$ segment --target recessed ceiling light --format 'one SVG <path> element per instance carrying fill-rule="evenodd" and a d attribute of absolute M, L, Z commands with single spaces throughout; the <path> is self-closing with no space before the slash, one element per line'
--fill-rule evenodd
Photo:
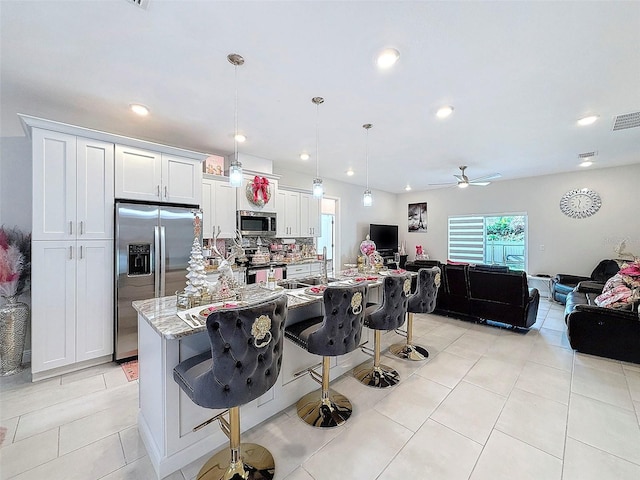
<path fill-rule="evenodd" d="M 392 67 L 396 63 L 399 58 L 399 53 L 397 49 L 391 48 L 387 48 L 382 51 L 379 55 L 376 62 L 379 68 L 386 69 Z"/>
<path fill-rule="evenodd" d="M 453 106 L 448 105 L 442 107 L 437 110 L 436 115 L 439 118 L 446 118 L 452 114 L 454 110 Z"/>
<path fill-rule="evenodd" d="M 245 142 L 247 138 L 245 135 L 239 133 L 234 136 L 236 137 L 234 137 L 237 142 L 241 143 Z"/>
<path fill-rule="evenodd" d="M 411 186 L 410 185 L 406 185 L 405 190 L 405 191 L 409 191 L 411 190 Z"/>
<path fill-rule="evenodd" d="M 592 165 L 593 163 L 594 162 L 589 159 L 585 159 L 578 165 L 581 167 L 588 167 Z"/>
<path fill-rule="evenodd" d="M 579 119 L 577 122 L 578 125 L 583 126 L 591 125 L 597 121 L 599 117 L 598 115 L 591 115 Z"/>
<path fill-rule="evenodd" d="M 141 104 L 130 104 L 129 106 L 131 110 L 135 113 L 140 116 L 147 116 L 149 113 L 149 108 Z"/>
<path fill-rule="evenodd" d="M 300 155 L 300 159 L 303 160 L 309 160 L 310 156 L 308 153 L 303 153 L 301 154 Z"/>
<path fill-rule="evenodd" d="M 346 172 L 347 175 L 349 176 L 353 176 L 355 172 L 354 173 L 353 169 L 349 168 Z"/>

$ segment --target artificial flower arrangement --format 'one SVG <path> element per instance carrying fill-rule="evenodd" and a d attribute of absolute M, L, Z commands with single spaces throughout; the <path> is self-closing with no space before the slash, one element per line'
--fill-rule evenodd
<path fill-rule="evenodd" d="M 13 297 L 18 296 L 28 290 L 30 282 L 31 264 L 31 235 L 24 233 L 17 228 L 8 229 L 3 226 L 0 229 L 0 296 L 7 297 Z"/>

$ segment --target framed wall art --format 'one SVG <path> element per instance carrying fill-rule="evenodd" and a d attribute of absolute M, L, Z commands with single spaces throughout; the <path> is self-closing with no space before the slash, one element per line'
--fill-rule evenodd
<path fill-rule="evenodd" d="M 209 155 L 203 163 L 203 173 L 207 174 L 216 175 L 224 175 L 224 157 L 216 155 Z"/>
<path fill-rule="evenodd" d="M 422 203 L 418 203 L 408 204 L 408 232 L 427 232 L 427 203 L 426 202 Z"/>

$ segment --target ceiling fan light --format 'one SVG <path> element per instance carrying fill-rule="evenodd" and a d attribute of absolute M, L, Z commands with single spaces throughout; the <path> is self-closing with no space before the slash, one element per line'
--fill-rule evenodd
<path fill-rule="evenodd" d="M 459 182 L 458 185 L 459 188 L 467 188 L 469 185 L 469 183 L 467 182 Z"/>

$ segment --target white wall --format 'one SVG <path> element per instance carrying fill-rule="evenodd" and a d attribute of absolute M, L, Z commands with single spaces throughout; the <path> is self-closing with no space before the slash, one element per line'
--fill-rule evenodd
<path fill-rule="evenodd" d="M 32 186 L 31 182 L 32 168 L 31 143 L 26 137 L 1 137 L 0 142 L 0 224 L 9 227 L 17 226 L 24 231 L 30 232 L 32 221 Z"/>
<path fill-rule="evenodd" d="M 432 258 L 443 261 L 447 260 L 447 217 L 454 215 L 506 213 L 524 213 L 528 215 L 528 230 L 529 254 L 528 273 L 566 273 L 589 275 L 601 259 L 617 257 L 613 249 L 622 239 L 627 238 L 627 250 L 640 256 L 640 224 L 638 213 L 640 202 L 640 163 L 629 166 L 591 170 L 583 169 L 570 173 L 527 178 L 508 181 L 497 181 L 486 187 L 470 187 L 466 189 L 449 188 L 402 194 L 397 197 L 397 209 L 405 214 L 398 221 L 400 228 L 400 240 L 405 240 L 410 260 L 415 257 L 415 245 L 422 245 Z M 572 219 L 562 214 L 559 208 L 560 197 L 566 192 L 572 189 L 586 187 L 593 189 L 599 193 L 602 199 L 602 207 L 594 216 L 584 219 Z M 407 204 L 428 202 L 428 224 L 426 233 L 407 233 Z"/>

